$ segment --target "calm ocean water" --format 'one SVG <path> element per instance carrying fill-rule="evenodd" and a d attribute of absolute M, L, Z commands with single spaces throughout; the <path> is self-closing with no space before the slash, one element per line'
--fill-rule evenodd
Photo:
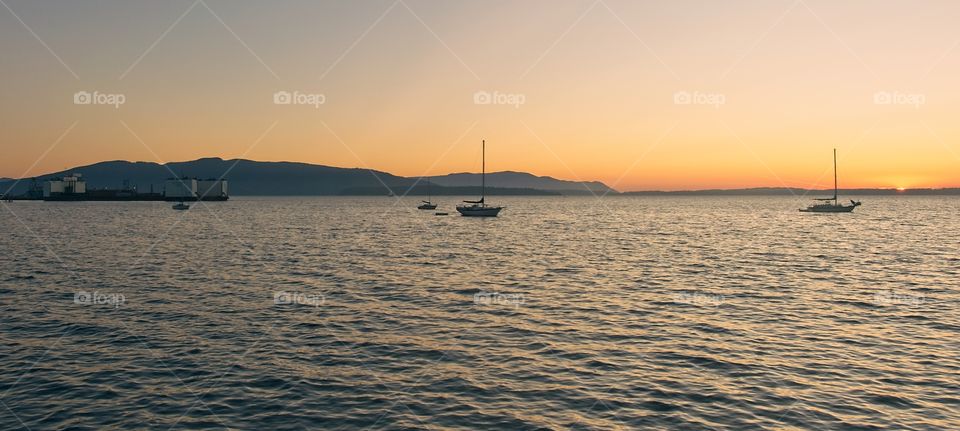
<path fill-rule="evenodd" d="M 366 198 L 242 198 L 196 206 L 188 212 L 172 211 L 169 203 L 9 203 L 0 214 L 0 338 L 0 429 L 594 429 L 886 429 L 909 430 L 960 429 L 960 198 L 866 197 L 854 214 L 804 214 L 796 211 L 808 201 L 791 198 L 492 198 L 508 207 L 497 220 L 454 217 L 453 198 L 437 199 L 450 217 L 413 209 L 418 199 Z"/>

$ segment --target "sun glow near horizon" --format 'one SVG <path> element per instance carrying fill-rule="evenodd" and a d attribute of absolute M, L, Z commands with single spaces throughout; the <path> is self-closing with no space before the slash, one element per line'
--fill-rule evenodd
<path fill-rule="evenodd" d="M 931 1 L 922 10 L 910 5 L 809 1 L 806 9 L 791 1 L 733 4 L 602 2 L 405 2 L 408 7 L 373 0 L 348 4 L 265 5 L 254 2 L 209 3 L 232 32 L 202 7 L 192 10 L 163 37 L 159 37 L 190 4 L 129 3 L 69 4 L 56 10 L 19 0 L 9 5 L 58 56 L 51 55 L 11 13 L 0 13 L 2 47 L 12 63 L 0 73 L 12 103 L 2 104 L 4 158 L 0 160 L 0 177 L 37 175 L 106 160 L 180 161 L 210 156 L 371 168 L 409 177 L 479 170 L 479 140 L 488 140 L 488 171 L 513 170 L 571 180 L 600 181 L 619 190 L 664 190 L 757 187 L 831 188 L 831 149 L 838 148 L 840 187 L 915 188 L 960 186 L 953 109 L 960 100 L 953 78 L 960 67 L 960 50 L 952 49 L 958 33 L 949 17 L 960 10 L 958 3 Z M 79 92 L 124 95 L 123 105 L 76 103 Z M 109 20 L 108 9 L 126 20 Z"/>

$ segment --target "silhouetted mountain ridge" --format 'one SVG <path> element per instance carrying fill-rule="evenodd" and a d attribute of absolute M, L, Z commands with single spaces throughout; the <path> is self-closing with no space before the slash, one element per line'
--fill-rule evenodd
<path fill-rule="evenodd" d="M 108 161 L 77 167 L 36 177 L 40 181 L 75 173 L 82 174 L 89 189 L 106 188 L 120 188 L 126 183 L 142 192 L 162 190 L 165 179 L 173 177 L 226 178 L 229 182 L 229 194 L 234 195 L 336 195 L 353 194 L 368 195 L 405 194 L 420 195 L 424 194 L 447 195 L 479 192 L 480 174 L 462 173 L 439 177 L 428 187 L 428 180 L 398 176 L 386 172 L 361 168 L 344 168 L 298 162 L 262 162 L 243 159 L 224 159 L 213 157 L 189 161 L 160 164 L 152 162 Z M 584 184 L 593 189 L 607 189 L 602 183 L 580 183 L 516 172 L 487 173 L 488 194 L 589 194 Z M 23 193 L 30 187 L 31 179 L 23 179 L 11 192 L 12 196 Z M 0 182 L 0 193 L 8 189 L 12 182 Z"/>
<path fill-rule="evenodd" d="M 561 192 L 563 194 L 592 194 L 618 193 L 613 189 L 598 181 L 574 181 L 562 180 L 547 176 L 537 176 L 529 173 L 512 171 L 501 171 L 487 174 L 486 185 L 490 187 L 528 188 Z M 435 184 L 450 187 L 463 187 L 476 186 L 480 181 L 480 174 L 463 172 L 437 176 L 424 177 Z"/>
<path fill-rule="evenodd" d="M 36 177 L 40 181 L 75 173 L 82 173 L 89 189 L 106 188 L 121 188 L 125 182 L 143 192 L 162 191 L 164 181 L 169 177 L 228 178 L 230 195 L 298 196 L 315 195 L 385 195 L 391 192 L 400 195 L 479 195 L 480 174 L 463 172 L 420 178 L 398 176 L 386 172 L 361 168 L 344 168 L 298 162 L 262 162 L 243 159 L 224 159 L 213 157 L 189 161 L 160 164 L 152 162 L 108 161 L 77 167 Z M 597 181 L 571 181 L 513 171 L 487 173 L 487 195 L 582 195 L 659 196 L 778 196 L 823 197 L 832 195 L 833 190 L 816 190 L 770 187 L 668 191 L 649 190 L 620 193 Z M 841 196 L 870 195 L 960 195 L 960 188 L 924 189 L 909 189 L 902 191 L 894 189 L 862 188 L 840 190 Z M 17 182 L 10 195 L 23 194 L 31 185 L 31 177 L 17 181 L 10 179 L 0 179 L 0 195 Z"/>

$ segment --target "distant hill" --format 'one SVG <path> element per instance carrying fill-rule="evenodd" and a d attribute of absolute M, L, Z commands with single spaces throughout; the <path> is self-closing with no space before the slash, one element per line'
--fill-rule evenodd
<path fill-rule="evenodd" d="M 416 183 L 409 195 L 446 195 L 479 194 L 480 174 L 452 174 L 444 182 L 436 181 L 429 187 L 426 179 L 401 177 L 386 172 L 357 168 L 343 168 L 292 162 L 262 162 L 240 159 L 204 158 L 192 161 L 161 164 L 150 162 L 108 161 L 73 168 L 36 177 L 40 181 L 75 173 L 82 174 L 89 188 L 120 188 L 126 183 L 142 192 L 163 190 L 164 180 L 175 175 L 179 177 L 218 178 L 226 174 L 230 195 L 343 195 L 347 194 L 370 195 L 404 194 Z M 547 195 L 588 193 L 580 183 L 516 172 L 501 172 L 487 175 L 488 194 L 529 195 L 542 194 Z M 22 194 L 28 190 L 32 182 L 30 178 L 20 181 L 10 195 Z M 0 181 L 0 195 L 12 185 L 12 180 Z M 587 183 L 592 189 L 607 190 L 601 183 Z"/>
<path fill-rule="evenodd" d="M 565 195 L 616 194 L 617 191 L 600 182 L 584 182 L 561 180 L 546 176 L 536 176 L 528 173 L 509 171 L 487 173 L 486 182 L 487 187 L 516 188 L 524 188 L 558 192 Z M 448 187 L 462 187 L 475 186 L 481 182 L 481 175 L 477 173 L 453 173 L 449 175 L 425 177 L 435 184 Z"/>
<path fill-rule="evenodd" d="M 398 195 L 419 196 L 425 196 L 429 195 L 436 196 L 475 196 L 481 193 L 481 186 L 467 187 L 448 187 L 432 186 L 428 188 L 423 182 L 410 189 L 395 190 Z M 559 196 L 563 194 L 558 191 L 554 191 L 524 188 L 486 187 L 486 195 L 515 196 L 521 195 L 552 196 Z M 384 187 L 351 187 L 343 190 L 338 194 L 348 196 L 378 196 L 384 194 Z"/>
<path fill-rule="evenodd" d="M 109 161 L 74 168 L 35 177 L 39 181 L 75 173 L 82 173 L 89 188 L 121 188 L 125 182 L 143 192 L 162 191 L 165 180 L 173 175 L 203 178 L 218 178 L 226 173 L 230 195 L 294 196 L 299 195 L 386 195 L 392 192 L 398 195 L 479 195 L 480 173 L 458 173 L 420 178 L 398 176 L 386 172 L 357 168 L 343 168 L 294 162 L 262 162 L 240 159 L 203 158 L 198 160 L 163 164 L 148 162 Z M 832 195 L 832 190 L 809 190 L 797 188 L 776 188 L 714 189 L 682 191 L 636 191 L 620 193 L 600 182 L 583 182 L 563 180 L 521 172 L 506 171 L 486 174 L 487 195 L 577 195 L 602 194 L 628 196 L 789 196 L 822 197 Z M 938 189 L 840 189 L 841 196 L 872 195 L 960 195 L 960 188 Z M 24 194 L 32 184 L 31 177 L 18 181 L 10 195 Z M 0 195 L 14 184 L 15 180 L 3 177 L 0 181 Z"/>

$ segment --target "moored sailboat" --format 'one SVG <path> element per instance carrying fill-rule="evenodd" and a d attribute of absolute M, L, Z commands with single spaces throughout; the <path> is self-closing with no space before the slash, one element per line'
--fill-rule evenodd
<path fill-rule="evenodd" d="M 428 193 L 427 200 L 422 200 L 420 206 L 419 204 L 417 208 L 421 210 L 433 210 L 437 208 L 437 204 L 431 203 L 430 183 L 431 182 L 427 181 L 427 189 Z"/>
<path fill-rule="evenodd" d="M 481 188 L 481 196 L 479 200 L 473 201 L 466 200 L 462 202 L 471 205 L 459 205 L 455 208 L 462 216 L 485 217 L 496 217 L 504 207 L 500 206 L 488 206 L 485 202 L 485 139 L 482 143 L 482 165 Z"/>
<path fill-rule="evenodd" d="M 832 213 L 844 213 L 851 212 L 857 207 L 861 205 L 861 202 L 852 200 L 850 205 L 840 204 L 838 200 L 837 162 L 836 159 L 836 149 L 834 149 L 834 176 L 835 184 L 833 197 L 829 198 L 816 198 L 815 200 L 820 202 L 799 210 L 801 212 Z"/>

